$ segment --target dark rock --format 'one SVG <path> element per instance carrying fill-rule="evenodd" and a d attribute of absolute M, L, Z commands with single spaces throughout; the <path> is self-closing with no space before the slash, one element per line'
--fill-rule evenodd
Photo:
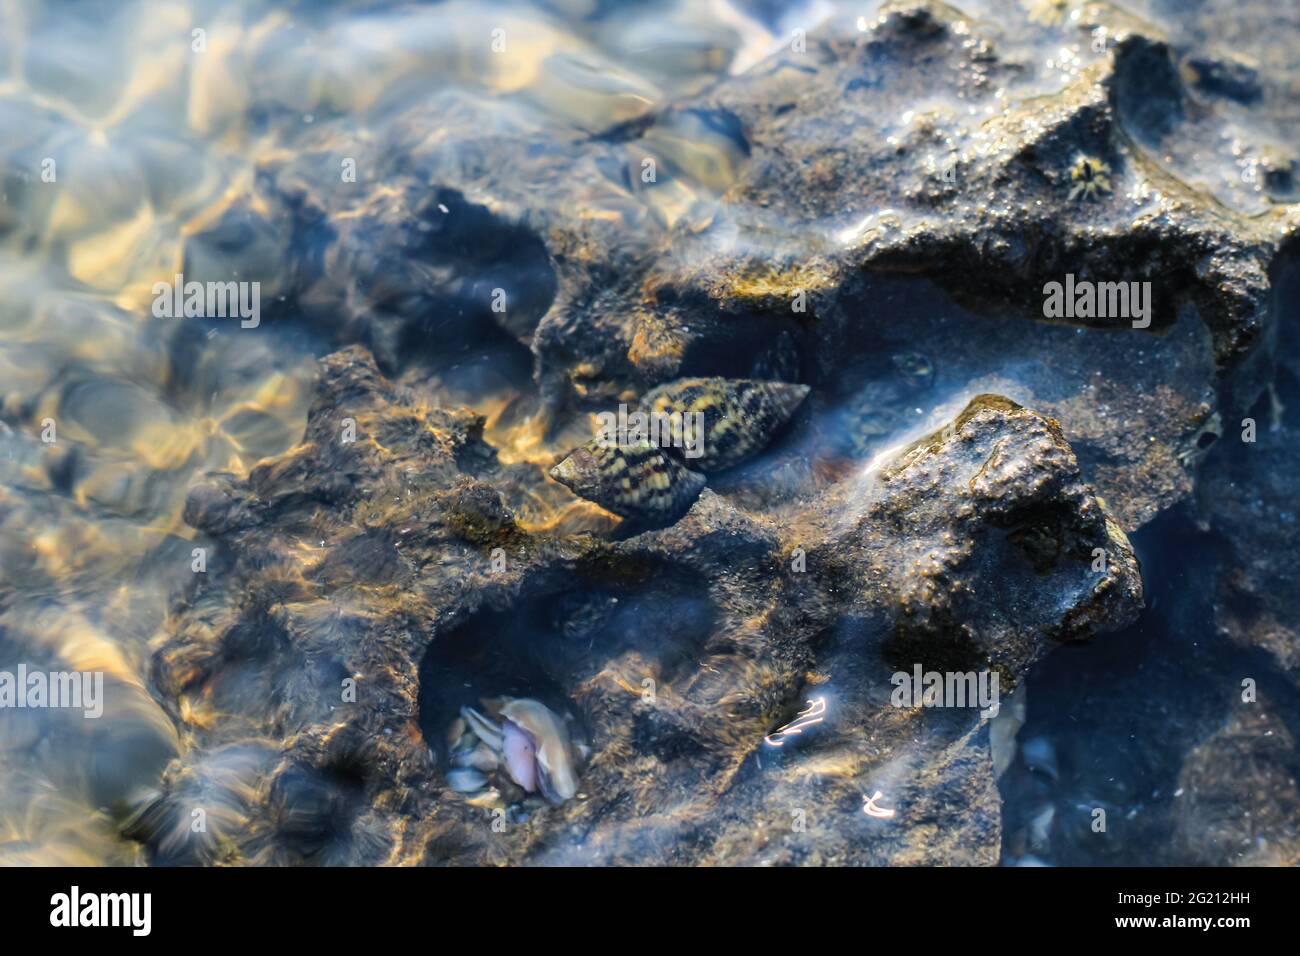
<path fill-rule="evenodd" d="M 891 707 L 891 673 L 913 666 L 998 673 L 1009 688 L 1047 644 L 1124 626 L 1141 605 L 1141 581 L 1125 537 L 1088 490 L 1057 424 L 1004 398 L 982 395 L 948 426 L 880 464 L 781 511 L 748 511 L 710 489 L 672 526 L 619 541 L 521 531 L 493 487 L 514 479 L 481 447 L 476 416 L 426 406 L 354 349 L 326 358 L 302 445 L 194 504 L 231 566 L 177 607 L 171 640 L 156 654 L 157 686 L 196 742 L 129 828 L 159 860 L 198 862 L 993 863 L 999 852 L 999 813 L 984 723 L 974 710 Z M 462 705 L 502 693 L 533 696 L 574 715 L 591 748 L 574 801 L 509 817 L 504 831 L 445 785 L 444 733 Z M 779 747 L 764 742 L 810 697 L 828 702 L 825 721 Z M 216 816 L 206 836 L 189 841 L 182 824 L 199 803 Z M 863 813 L 863 801 L 878 789 L 896 817 L 878 821 Z M 354 443 L 331 438 L 344 414 L 358 422 Z M 326 475 L 347 475 L 346 489 L 320 490 Z"/>
<path fill-rule="evenodd" d="M 1247 104 L 1260 100 L 1262 94 L 1257 71 L 1246 63 L 1226 58 L 1215 58 L 1199 55 L 1194 55 L 1183 59 L 1183 66 L 1191 75 L 1193 84 L 1199 89 L 1212 95 L 1226 97 Z"/>
<path fill-rule="evenodd" d="M 550 139 L 462 94 L 446 92 L 393 118 L 376 138 L 321 124 L 295 136 L 294 157 L 267 165 L 265 191 L 304 232 L 291 247 L 313 251 L 298 271 L 293 297 L 313 322 L 368 344 L 390 372 L 423 359 L 449 363 L 473 347 L 528 348 L 551 425 L 685 376 L 749 377 L 757 367 L 812 384 L 838 380 L 883 337 L 925 342 L 928 357 L 965 396 L 1007 386 L 972 380 L 966 353 L 983 335 L 976 322 L 934 342 L 930 292 L 897 276 L 925 276 L 970 308 L 1012 317 L 999 358 L 1006 364 L 1032 366 L 1051 332 L 1022 320 L 1043 318 L 1044 286 L 1072 274 L 1082 281 L 1151 283 L 1149 329 L 1117 316 L 1074 319 L 1103 330 L 1048 388 L 1011 396 L 1055 416 L 1122 525 L 1130 531 L 1190 492 L 1193 467 L 1180 448 L 1218 410 L 1236 417 L 1265 383 L 1251 355 L 1267 319 L 1270 265 L 1295 224 L 1278 210 L 1265 216 L 1234 155 L 1218 156 L 1207 174 L 1201 153 L 1227 120 L 1203 104 L 1193 109 L 1170 46 L 1152 27 L 1101 5 L 1087 5 L 1066 29 L 1077 56 L 1068 75 L 1043 70 L 1039 35 L 1004 36 L 942 4 L 893 4 L 864 26 L 833 18 L 808 37 L 805 53 L 786 50 L 701 94 L 590 137 Z M 696 169 L 674 171 L 683 136 L 704 153 L 715 198 L 680 210 L 666 196 Z M 1071 172 L 1082 155 L 1104 172 L 1105 186 L 1080 199 Z M 1201 326 L 1209 331 L 1193 360 L 1209 367 L 1190 373 L 1180 361 L 1132 358 L 1186 350 Z M 365 179 L 339 184 L 339 152 L 356 157 Z M 645 159 L 658 161 L 655 181 L 639 179 Z M 492 290 L 504 290 L 506 312 L 489 308 Z"/>

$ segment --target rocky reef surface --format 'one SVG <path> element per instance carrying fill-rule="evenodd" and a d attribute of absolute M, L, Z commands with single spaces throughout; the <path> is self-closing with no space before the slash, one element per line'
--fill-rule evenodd
<path fill-rule="evenodd" d="M 897 429 L 915 390 L 870 367 L 873 361 L 916 350 L 933 365 L 925 389 L 998 391 L 1061 419 L 1094 484 L 1130 531 L 1191 492 L 1192 460 L 1217 411 L 1235 415 L 1253 402 L 1269 372 L 1258 341 L 1268 327 L 1270 263 L 1297 223 L 1290 205 L 1259 207 L 1265 147 L 1243 143 L 1213 201 L 1187 184 L 1201 175 L 1190 147 L 1226 99 L 1196 95 L 1161 31 L 1102 4 L 1075 5 L 1067 24 L 1000 30 L 941 4 L 891 4 L 875 18 L 837 16 L 808 35 L 801 51 L 787 49 L 697 95 L 565 142 L 511 127 L 491 106 L 449 93 L 394 120 L 377 139 L 317 125 L 293 144 L 294 155 L 265 169 L 266 194 L 300 226 L 284 234 L 285 258 L 304 248 L 285 307 L 302 308 L 370 345 L 386 369 L 411 349 L 505 334 L 529 346 L 542 398 L 553 412 L 605 406 L 682 375 L 748 375 L 756 364 L 826 389 L 856 387 L 869 410 L 844 424 L 869 436 Z M 1043 318 L 1043 288 L 1069 274 L 1082 281 L 1151 283 L 1149 327 L 1142 335 L 1116 333 L 1129 322 L 1112 316 L 1074 321 L 1106 330 L 1100 337 L 1009 319 Z M 1104 188 L 1078 195 L 1073 170 L 1081 156 L 1106 171 Z M 373 185 L 338 186 L 338 156 L 354 156 Z M 924 276 L 949 294 L 938 304 L 903 277 Z M 1058 60 L 1038 61 L 1046 42 L 1063 32 L 1069 44 Z M 869 366 L 853 375 L 854 355 Z"/>
<path fill-rule="evenodd" d="M 1097 805 L 1130 820 L 1135 793 L 1083 791 L 1060 765 L 1109 737 L 1074 736 L 1069 755 L 1050 733 L 1019 753 L 973 711 L 895 707 L 888 676 L 898 670 L 995 671 L 1010 692 L 1047 648 L 1114 631 L 1163 710 L 1191 668 L 1220 698 L 1176 735 L 1143 735 L 1174 778 L 1145 825 L 1171 861 L 1235 861 L 1244 818 L 1257 841 L 1244 860 L 1295 860 L 1295 757 L 1275 706 L 1226 710 L 1239 660 L 1217 648 L 1173 663 L 1150 658 L 1138 562 L 1125 534 L 1204 508 L 1198 527 L 1225 522 L 1222 565 L 1203 576 L 1222 635 L 1272 656 L 1260 680 L 1296 672 L 1290 526 L 1257 509 L 1273 478 L 1280 507 L 1291 485 L 1278 421 L 1259 445 L 1239 444 L 1235 427 L 1275 382 L 1279 329 L 1289 308 L 1274 285 L 1297 213 L 1259 199 L 1276 178 L 1223 177 L 1209 200 L 1187 153 L 1207 129 L 1234 122 L 1219 60 L 1182 64 L 1166 35 L 1103 4 L 1069 5 L 1070 19 L 1003 31 L 941 4 L 896 4 L 870 19 L 833 17 L 794 47 L 655 112 L 636 110 L 559 140 L 480 100 L 441 93 L 375 131 L 318 124 L 259 174 L 266 199 L 285 208 L 286 309 L 359 344 L 325 358 L 302 445 L 239 476 L 215 476 L 191 490 L 185 520 L 212 537 L 221 562 L 177 607 L 154 672 L 161 699 L 195 741 L 132 825 L 157 860 L 192 862 L 997 862 L 1005 848 L 996 770 L 1032 780 L 1008 801 L 1006 854 L 1097 861 L 1107 852 L 1081 850 Z M 411 358 L 446 345 L 530 353 L 542 450 L 555 450 L 594 412 L 685 375 L 762 376 L 813 385 L 809 405 L 757 463 L 712 482 L 678 523 L 629 536 L 590 509 L 562 522 L 538 521 L 566 497 L 525 457 L 499 457 L 482 416 L 434 397 L 446 376 Z M 446 730 L 460 707 L 503 692 L 531 696 L 572 717 L 587 750 L 575 801 L 502 815 L 449 789 Z M 1044 321 L 1044 285 L 1065 279 L 1151 283 L 1148 316 Z M 1248 476 L 1211 478 L 1196 503 L 1196 472 L 1222 433 Z M 786 742 L 778 730 L 817 701 L 833 716 Z M 204 839 L 190 834 L 187 814 L 204 802 L 225 808 Z M 1111 680 L 1078 692 L 1104 714 L 1107 694 L 1144 693 Z M 367 171 L 357 189 L 338 189 L 339 155 Z M 1074 41 L 1046 69 L 1036 57 L 1059 30 Z M 1278 782 L 1252 801 L 1245 779 Z M 1031 697 L 1041 722 L 1066 715 Z M 862 813 L 873 794 L 894 816 Z M 1242 151 L 1233 170 L 1266 161 Z"/>
<path fill-rule="evenodd" d="M 191 490 L 185 517 L 213 538 L 221 559 L 177 612 L 174 638 L 155 657 L 155 684 L 201 742 L 167 773 L 167 791 L 134 824 L 166 862 L 995 863 L 1000 816 L 986 721 L 972 712 L 891 706 L 892 671 L 993 669 L 1010 689 L 1045 645 L 1123 627 L 1141 607 L 1141 579 L 1125 535 L 1088 489 L 1056 422 L 998 396 L 979 396 L 943 431 L 920 439 L 884 467 L 844 478 L 774 514 L 743 508 L 708 489 L 674 526 L 621 539 L 525 533 L 497 489 L 513 479 L 482 439 L 482 419 L 433 405 L 383 377 L 367 352 L 355 346 L 325 359 L 302 446 L 256 467 L 245 482 L 218 475 Z M 591 747 L 576 800 L 491 827 L 492 816 L 448 789 L 445 732 L 461 706 L 498 693 L 522 693 L 574 710 Z M 809 697 L 830 698 L 833 720 L 786 750 L 765 741 Z M 885 825 L 861 812 L 866 782 L 887 794 L 897 813 Z M 214 801 L 225 809 L 200 837 L 190 832 L 191 811 Z M 343 418 L 356 421 L 355 441 L 344 441 Z M 1096 572 L 1094 548 L 1108 558 Z"/>
<path fill-rule="evenodd" d="M 1269 123 L 1284 124 L 1276 64 L 1253 66 L 1207 40 L 1224 7 L 1205 3 L 1177 37 L 1157 2 L 1141 15 L 1075 0 L 949 4 L 910 1 L 836 12 L 746 67 L 681 84 L 555 55 L 528 72 L 508 55 L 471 58 L 494 92 L 449 83 L 413 94 L 399 71 L 341 83 L 324 52 L 349 45 L 323 12 L 307 58 L 297 24 L 266 23 L 239 49 L 255 83 L 237 106 L 276 130 L 244 187 L 184 239 L 186 278 L 263 280 L 267 328 L 306 327 L 327 338 L 301 442 L 246 469 L 215 469 L 190 486 L 182 515 L 210 557 L 173 601 L 150 665 L 150 689 L 179 732 L 158 787 L 134 796 L 123 830 L 155 863 L 630 863 L 699 864 L 1294 863 L 1300 861 L 1300 649 L 1294 493 L 1297 207 L 1290 160 Z M 574 497 L 547 469 L 591 437 L 591 416 L 690 376 L 806 384 L 807 399 L 748 462 L 710 477 L 682 517 L 646 530 Z M 559 804 L 468 796 L 449 782 L 457 714 L 500 695 L 533 698 L 567 720 L 579 762 L 578 794 Z M 1005 700 L 992 719 L 973 708 L 898 706 L 891 677 L 914 670 L 997 674 Z M 1147 308 L 1131 314 L 1045 316 L 1045 287 L 1067 281 L 1145 286 Z M 166 344 L 194 379 L 239 373 L 217 370 L 182 323 Z M 394 39 L 431 29 L 417 12 L 399 10 L 375 27 Z M 309 73 L 312 122 L 275 123 L 303 109 L 284 92 Z M 38 419 L 39 400 L 5 397 L 13 419 Z M 487 27 L 496 22 L 453 3 L 446 21 Z M 42 466 L 52 488 L 75 463 L 54 456 Z M 1 500 L 16 525 L 30 503 Z"/>

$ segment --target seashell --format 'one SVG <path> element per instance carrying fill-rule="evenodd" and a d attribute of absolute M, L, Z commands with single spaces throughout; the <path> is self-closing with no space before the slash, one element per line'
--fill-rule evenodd
<path fill-rule="evenodd" d="M 490 746 L 480 740 L 477 745 L 468 750 L 452 754 L 452 763 L 454 767 L 462 767 L 469 768 L 486 773 L 496 770 L 499 764 L 498 758 Z"/>
<path fill-rule="evenodd" d="M 487 777 L 480 771 L 470 768 L 457 768 L 447 772 L 447 781 L 449 786 L 457 792 L 466 793 L 476 792 L 485 788 L 488 783 Z"/>
<path fill-rule="evenodd" d="M 506 802 L 499 791 L 495 788 L 488 788 L 467 798 L 466 803 L 470 806 L 484 808 L 498 808 L 503 806 Z"/>
<path fill-rule="evenodd" d="M 699 494 L 706 482 L 703 476 L 685 467 L 656 447 L 645 441 L 620 444 L 600 436 L 578 447 L 549 471 L 550 476 L 577 494 L 625 518 L 661 523 L 668 522 L 680 517 Z"/>
<path fill-rule="evenodd" d="M 462 709 L 462 715 L 487 746 L 498 754 L 512 782 L 500 781 L 503 796 L 507 796 L 513 783 L 527 793 L 540 792 L 550 802 L 557 805 L 571 798 L 578 791 L 574 751 L 566 722 L 537 700 L 526 698 L 506 698 L 500 708 L 500 725 L 469 706 Z"/>
<path fill-rule="evenodd" d="M 536 792 L 538 788 L 539 765 L 537 751 L 538 747 L 532 736 L 509 719 L 502 721 L 502 755 L 510 777 L 514 781 L 528 793 Z"/>
<path fill-rule="evenodd" d="M 534 741 L 538 787 L 547 800 L 555 804 L 571 799 L 577 791 L 577 778 L 573 756 L 573 749 L 567 727 L 549 708 L 535 700 L 525 698 L 511 700 L 501 709 L 508 726 L 512 724 L 522 729 Z"/>
<path fill-rule="evenodd" d="M 463 717 L 457 717 L 449 727 L 446 737 L 448 748 L 456 749 L 462 737 L 467 733 L 468 727 Z"/>
<path fill-rule="evenodd" d="M 643 397 L 641 405 L 646 412 L 663 416 L 701 414 L 703 418 L 703 435 L 698 458 L 686 455 L 692 466 L 706 472 L 720 471 L 734 466 L 765 448 L 777 432 L 791 417 L 810 392 L 810 386 L 779 381 L 711 377 L 680 379 L 655 388 Z"/>

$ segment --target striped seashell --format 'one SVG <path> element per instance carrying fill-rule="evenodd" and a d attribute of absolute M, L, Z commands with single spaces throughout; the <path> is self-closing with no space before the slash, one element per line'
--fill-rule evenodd
<path fill-rule="evenodd" d="M 809 386 L 778 381 L 709 377 L 680 379 L 655 388 L 643 397 L 641 405 L 646 412 L 663 416 L 678 414 L 702 413 L 703 417 L 703 434 L 699 457 L 690 459 L 691 466 L 706 472 L 720 471 L 734 466 L 765 448 L 777 432 L 791 417 L 810 392 Z"/>
<path fill-rule="evenodd" d="M 549 471 L 550 476 L 577 494 L 625 518 L 663 524 L 681 517 L 706 484 L 703 476 L 685 467 L 653 445 L 643 440 L 621 445 L 600 436 L 573 450 Z"/>

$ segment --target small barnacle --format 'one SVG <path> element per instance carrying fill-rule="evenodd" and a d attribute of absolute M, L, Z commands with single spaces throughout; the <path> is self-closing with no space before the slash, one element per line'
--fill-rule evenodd
<path fill-rule="evenodd" d="M 1069 170 L 1070 179 L 1074 183 L 1069 195 L 1069 200 L 1082 199 L 1097 199 L 1099 191 L 1111 192 L 1110 175 L 1110 167 L 1100 160 L 1082 153 L 1077 153 Z"/>

